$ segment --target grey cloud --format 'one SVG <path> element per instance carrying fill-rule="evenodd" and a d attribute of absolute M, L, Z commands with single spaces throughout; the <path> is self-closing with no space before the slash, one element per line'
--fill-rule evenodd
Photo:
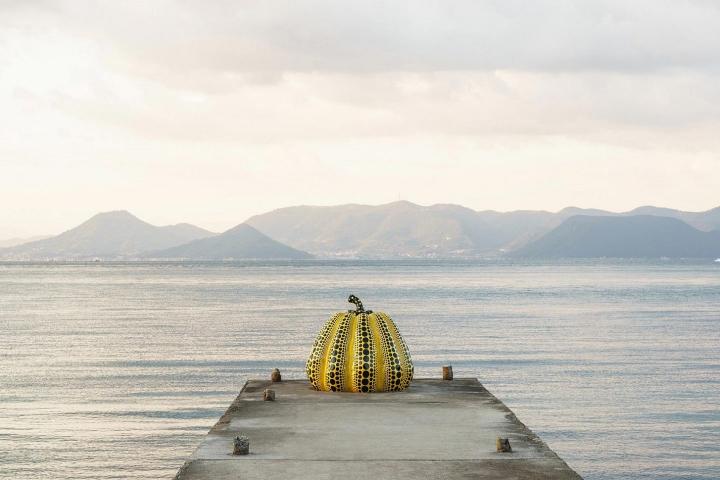
<path fill-rule="evenodd" d="M 187 1 L 145 2 L 83 2 L 75 0 L 59 3 L 60 11 L 36 4 L 36 11 L 51 10 L 58 27 L 82 33 L 126 55 L 130 64 L 140 61 L 162 70 L 205 70 L 215 72 L 361 72 L 404 71 L 415 72 L 461 70 L 585 71 L 641 72 L 675 68 L 716 69 L 720 66 L 720 8 L 714 2 L 657 0 L 576 2 L 567 0 L 522 1 L 518 0 L 472 1 L 341 2 L 325 1 L 191 2 Z"/>
<path fill-rule="evenodd" d="M 44 31 L 91 44 L 100 61 L 87 71 L 81 66 L 74 76 L 83 95 L 59 90 L 49 102 L 40 91 L 37 104 L 44 104 L 92 124 L 107 124 L 132 130 L 144 136 L 209 141 L 341 138 L 416 134 L 485 135 L 513 134 L 594 136 L 602 140 L 623 131 L 686 129 L 708 130 L 720 119 L 720 41 L 720 8 L 714 2 L 653 0 L 577 2 L 573 1 L 413 2 L 234 2 L 156 1 L 142 2 L 45 1 L 6 9 L 0 20 L 0 48 L 4 26 L 23 33 L 15 43 L 26 48 L 22 40 Z"/>

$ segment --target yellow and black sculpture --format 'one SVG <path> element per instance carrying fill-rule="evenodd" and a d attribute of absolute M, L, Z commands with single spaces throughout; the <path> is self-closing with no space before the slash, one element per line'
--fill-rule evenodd
<path fill-rule="evenodd" d="M 314 388 L 323 391 L 367 392 L 399 391 L 408 387 L 413 377 L 413 365 L 406 345 L 392 319 L 386 314 L 381 312 L 365 311 L 361 302 L 356 296 L 350 295 L 348 302 L 355 304 L 356 309 L 337 313 L 330 318 L 323 327 L 315 340 L 312 352 L 306 364 L 306 372 Z"/>

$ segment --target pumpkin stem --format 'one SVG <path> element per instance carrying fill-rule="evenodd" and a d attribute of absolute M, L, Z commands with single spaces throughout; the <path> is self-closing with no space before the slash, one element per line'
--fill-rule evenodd
<path fill-rule="evenodd" d="M 362 303 L 358 297 L 354 295 L 350 295 L 348 298 L 348 302 L 354 304 L 356 307 L 356 313 L 362 313 L 365 311 L 363 307 Z"/>

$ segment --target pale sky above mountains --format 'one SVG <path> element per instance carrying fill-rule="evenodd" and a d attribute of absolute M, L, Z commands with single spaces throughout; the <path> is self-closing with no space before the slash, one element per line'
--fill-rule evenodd
<path fill-rule="evenodd" d="M 98 211 L 127 209 L 155 225 L 187 221 L 220 232 L 254 214 L 296 204 L 386 203 L 400 198 L 423 204 L 456 203 L 477 209 L 558 209 L 571 205 L 621 211 L 648 204 L 700 211 L 720 205 L 720 3 L 712 1 L 456 1 L 358 2 L 316 1 L 212 2 L 164 1 L 142 2 L 22 0 L 0 2 L 0 238 L 55 233 L 80 223 Z"/>

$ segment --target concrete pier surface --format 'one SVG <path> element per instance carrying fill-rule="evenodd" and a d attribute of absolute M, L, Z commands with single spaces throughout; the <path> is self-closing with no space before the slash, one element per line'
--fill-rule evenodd
<path fill-rule="evenodd" d="M 415 379 L 407 390 L 400 392 L 359 394 L 318 392 L 312 389 L 307 381 L 295 380 L 278 382 L 249 380 L 238 396 L 177 474 L 176 480 L 283 479 L 407 479 L 430 478 L 455 479 L 582 479 L 538 437 L 520 422 L 511 411 L 472 377 L 452 380 L 430 379 Z M 232 455 L 234 438 L 241 435 L 250 440 L 250 454 Z M 497 437 L 509 439 L 512 452 L 496 452 Z M 265 388 L 275 390 L 275 401 L 263 401 Z"/>

